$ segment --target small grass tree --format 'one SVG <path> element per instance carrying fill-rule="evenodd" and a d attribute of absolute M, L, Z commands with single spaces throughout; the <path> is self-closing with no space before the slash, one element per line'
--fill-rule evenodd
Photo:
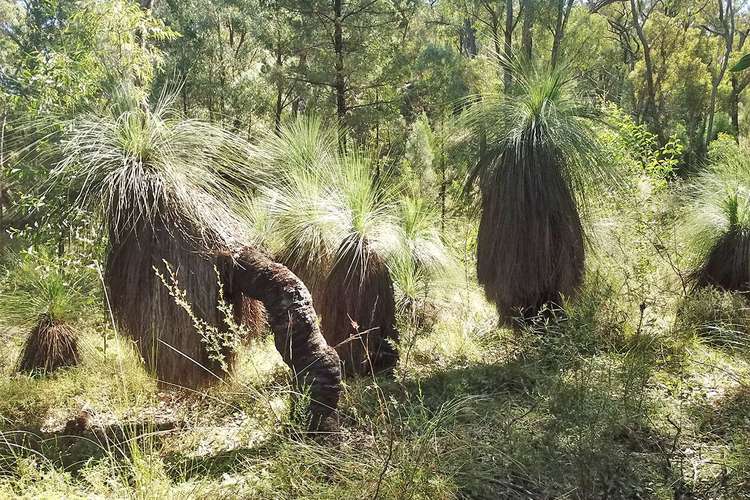
<path fill-rule="evenodd" d="M 0 302 L 0 317 L 5 324 L 31 329 L 17 364 L 17 370 L 22 373 L 39 374 L 49 374 L 60 368 L 78 365 L 80 359 L 78 335 L 73 325 L 82 314 L 87 303 L 87 294 L 91 291 L 85 276 L 70 276 L 63 268 L 64 264 L 44 252 L 38 252 L 31 249 L 11 258 L 11 270 L 3 279 Z"/>
<path fill-rule="evenodd" d="M 574 296 L 583 278 L 585 255 L 585 237 L 579 207 L 586 186 L 610 175 L 600 158 L 600 146 L 592 126 L 593 111 L 576 91 L 575 82 L 562 67 L 547 69 L 513 60 L 503 62 L 514 75 L 514 92 L 509 95 L 488 96 L 466 112 L 469 122 L 486 142 L 486 150 L 469 179 L 472 184 L 478 177 L 481 194 L 481 217 L 477 240 L 477 275 L 488 299 L 496 305 L 499 315 L 506 320 L 518 315 L 532 316 L 548 303 L 560 304 L 562 296 Z"/>
<path fill-rule="evenodd" d="M 713 286 L 724 290 L 746 292 L 750 291 L 750 150 L 745 146 L 738 146 L 731 138 L 720 138 L 713 146 L 708 167 L 694 178 L 688 187 L 687 216 L 686 224 L 689 246 L 695 258 L 694 268 L 691 276 L 696 287 Z"/>

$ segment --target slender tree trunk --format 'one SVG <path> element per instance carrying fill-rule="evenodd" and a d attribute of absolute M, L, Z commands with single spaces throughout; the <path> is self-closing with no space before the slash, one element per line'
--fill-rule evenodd
<path fill-rule="evenodd" d="M 734 35 L 734 8 L 732 0 L 726 0 L 726 9 L 722 0 L 718 0 L 719 18 L 723 26 L 724 50 L 724 54 L 717 74 L 712 74 L 712 87 L 708 112 L 708 120 L 704 140 L 703 152 L 708 151 L 708 145 L 713 135 L 713 129 L 718 91 L 719 87 L 727 69 L 730 56 L 733 49 Z"/>
<path fill-rule="evenodd" d="M 551 55 L 551 66 L 554 68 L 558 64 L 560 55 L 561 46 L 564 35 L 565 29 L 573 4 L 573 0 L 559 0 L 557 17 L 556 22 Z"/>
<path fill-rule="evenodd" d="M 504 56 L 509 62 L 512 57 L 512 36 L 514 27 L 513 18 L 513 0 L 506 0 L 506 15 L 505 22 L 504 45 Z M 510 68 L 506 67 L 504 71 L 504 76 L 503 80 L 504 86 L 504 93 L 509 94 L 512 87 L 513 76 Z"/>
<path fill-rule="evenodd" d="M 346 84 L 344 70 L 344 52 L 343 31 L 342 0 L 333 0 L 334 14 L 334 40 L 335 62 L 335 79 L 334 84 L 336 96 L 336 107 L 339 124 L 341 128 L 340 134 L 340 146 L 345 149 L 346 145 L 346 116 L 347 112 L 346 93 Z"/>
<path fill-rule="evenodd" d="M 654 79 L 654 66 L 651 54 L 651 47 L 648 39 L 644 31 L 640 15 L 640 7 L 637 0 L 630 0 L 632 18 L 637 35 L 642 47 L 645 68 L 646 86 L 647 93 L 644 113 L 652 129 L 657 135 L 661 144 L 665 142 L 664 133 L 661 129 L 656 102 L 656 89 Z"/>
<path fill-rule="evenodd" d="M 276 346 L 284 361 L 292 369 L 299 392 L 308 391 L 310 399 L 309 416 L 309 429 L 314 432 L 332 432 L 339 428 L 337 408 L 341 390 L 340 360 L 335 350 L 327 344 L 320 330 L 310 294 L 302 281 L 283 265 L 274 262 L 253 247 L 244 247 L 236 256 L 223 256 L 233 267 L 229 289 L 232 294 L 241 293 L 250 298 L 261 301 L 266 309 L 268 323 L 274 333 Z"/>
<path fill-rule="evenodd" d="M 283 58 L 280 44 L 278 42 L 276 52 L 276 68 L 278 80 L 277 83 L 277 92 L 275 109 L 274 120 L 274 129 L 277 136 L 281 131 L 281 120 L 283 108 L 283 84 L 280 76 L 283 63 Z"/>
<path fill-rule="evenodd" d="M 447 180 L 445 148 L 445 136 L 444 123 L 441 123 L 440 137 L 441 135 L 440 144 L 440 170 L 441 174 L 440 197 L 441 221 L 441 234 L 445 234 L 446 204 L 447 184 Z"/>
<path fill-rule="evenodd" d="M 472 23 L 471 19 L 465 17 L 461 31 L 461 52 L 465 54 L 467 57 L 472 58 L 476 56 L 478 52 L 477 50 L 476 37 L 476 31 Z"/>
<path fill-rule="evenodd" d="M 535 0 L 522 0 L 524 3 L 524 14 L 522 26 L 522 38 L 521 42 L 523 55 L 527 61 L 531 61 L 533 49 L 533 37 L 532 32 L 535 14 Z"/>
<path fill-rule="evenodd" d="M 303 111 L 305 106 L 303 93 L 304 91 L 304 84 L 298 82 L 296 85 L 297 94 L 293 101 L 291 112 L 296 119 L 300 112 Z M 296 71 L 300 75 L 305 75 L 307 71 L 307 54 L 305 50 L 299 52 L 299 60 Z"/>
<path fill-rule="evenodd" d="M 739 97 L 738 80 L 736 75 L 732 75 L 731 80 L 731 85 L 732 89 L 729 98 L 729 106 L 732 129 L 736 140 L 739 141 Z"/>
<path fill-rule="evenodd" d="M 495 52 L 496 57 L 500 56 L 502 49 L 500 42 L 499 35 L 499 21 L 496 15 L 493 14 L 490 22 L 494 54 Z"/>

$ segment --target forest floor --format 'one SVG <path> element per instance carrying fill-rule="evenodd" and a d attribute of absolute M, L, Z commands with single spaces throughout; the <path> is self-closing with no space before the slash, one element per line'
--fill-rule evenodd
<path fill-rule="evenodd" d="M 498 327 L 494 310 L 485 304 L 476 290 L 455 298 L 463 307 L 436 311 L 419 332 L 403 331 L 401 364 L 392 378 L 362 378 L 346 384 L 341 404 L 342 430 L 336 445 L 305 438 L 289 414 L 288 372 L 268 337 L 243 348 L 234 376 L 224 384 L 201 392 L 159 387 L 141 365 L 128 340 L 117 336 L 102 318 L 81 325 L 82 364 L 42 379 L 12 373 L 24 337 L 16 330 L 0 329 L 0 497 L 42 498 L 426 498 L 750 498 L 750 358 L 744 333 L 725 328 L 698 322 L 675 324 L 674 316 L 645 306 L 640 316 L 624 317 L 619 309 L 607 307 L 607 296 L 587 294 L 566 318 L 548 319 L 517 331 Z"/>

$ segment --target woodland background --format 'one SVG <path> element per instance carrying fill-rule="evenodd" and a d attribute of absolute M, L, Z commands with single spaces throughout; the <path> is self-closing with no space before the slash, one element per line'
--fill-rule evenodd
<path fill-rule="evenodd" d="M 141 0 L 0 0 L 0 250 L 0 448 L 0 497 L 247 498 L 743 498 L 750 495 L 750 314 L 745 295 L 713 289 L 693 290 L 688 281 L 696 256 L 684 236 L 684 189 L 718 158 L 747 158 L 749 71 L 731 71 L 750 50 L 750 10 L 738 0 L 467 1 L 449 0 Z M 346 382 L 341 402 L 342 441 L 334 447 L 307 440 L 289 413 L 288 374 L 269 337 L 241 347 L 237 370 L 223 385 L 193 392 L 164 391 L 147 372 L 129 342 L 112 327 L 102 285 L 102 222 L 86 211 L 69 209 L 67 196 L 41 190 L 51 170 L 43 155 L 28 155 L 29 145 L 44 152 L 52 132 L 82 114 L 110 109 L 124 81 L 143 102 L 169 95 L 180 114 L 214 124 L 254 144 L 311 115 L 335 132 L 338 149 L 371 151 L 371 176 L 397 178 L 409 194 L 431 206 L 434 227 L 452 259 L 448 270 L 427 280 L 409 273 L 395 277 L 402 356 L 393 378 L 366 377 Z M 516 76 L 503 61 L 523 57 L 548 70 L 563 67 L 576 78 L 579 91 L 603 116 L 596 126 L 610 162 L 621 169 L 621 188 L 592 194 L 585 212 L 589 247 L 584 285 L 563 314 L 547 316 L 517 329 L 503 326 L 476 281 L 475 251 L 481 198 L 469 179 L 484 145 L 468 132 L 463 113 L 487 96 L 511 92 Z M 61 308 L 82 337 L 82 363 L 45 378 L 15 372 L 27 328 L 15 319 L 11 291 L 30 280 L 64 298 Z M 92 421 L 79 433 L 74 423 L 83 410 Z M 60 290 L 80 290 L 73 299 Z"/>

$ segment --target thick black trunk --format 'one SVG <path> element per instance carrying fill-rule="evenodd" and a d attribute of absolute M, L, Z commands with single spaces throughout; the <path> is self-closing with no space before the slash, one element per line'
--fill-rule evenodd
<path fill-rule="evenodd" d="M 230 287 L 233 293 L 239 293 L 262 302 L 265 308 L 269 325 L 275 336 L 275 344 L 285 363 L 291 368 L 299 391 L 309 390 L 310 403 L 309 412 L 309 427 L 311 431 L 329 432 L 338 429 L 338 418 L 337 409 L 341 388 L 340 360 L 335 350 L 326 343 L 318 325 L 310 294 L 302 281 L 283 265 L 274 262 L 254 248 L 246 247 L 232 257 L 224 256 L 230 262 L 232 267 Z"/>

